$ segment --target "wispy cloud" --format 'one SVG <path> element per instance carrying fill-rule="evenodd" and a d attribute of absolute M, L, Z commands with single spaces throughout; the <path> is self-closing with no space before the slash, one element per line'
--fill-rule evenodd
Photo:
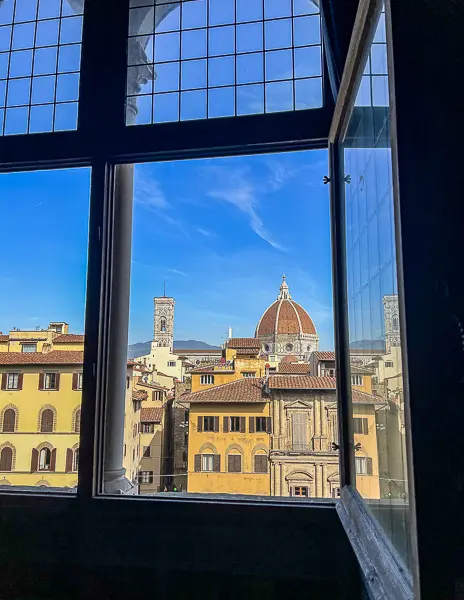
<path fill-rule="evenodd" d="M 173 268 L 168 268 L 167 271 L 183 277 L 188 277 L 188 274 L 180 270 Z"/>
<path fill-rule="evenodd" d="M 169 205 L 162 190 L 159 182 L 148 175 L 148 173 L 142 170 L 136 170 L 135 173 L 134 198 L 136 203 L 147 208 L 156 209 L 167 209 Z"/>
<path fill-rule="evenodd" d="M 286 251 L 285 247 L 273 238 L 273 236 L 267 230 L 258 212 L 259 208 L 259 203 L 258 196 L 259 192 L 255 184 L 247 177 L 247 173 L 245 169 L 229 169 L 220 167 L 214 168 L 210 171 L 216 175 L 216 182 L 214 186 L 208 193 L 210 197 L 230 203 L 242 212 L 247 215 L 250 227 L 259 237 L 275 248 L 282 251 Z"/>
<path fill-rule="evenodd" d="M 206 237 L 216 237 L 217 235 L 216 233 L 202 228 L 197 228 L 196 231 L 202 235 Z"/>

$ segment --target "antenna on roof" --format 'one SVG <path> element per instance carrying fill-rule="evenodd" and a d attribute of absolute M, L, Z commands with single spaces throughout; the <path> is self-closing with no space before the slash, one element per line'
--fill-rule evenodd
<path fill-rule="evenodd" d="M 166 297 L 166 282 L 164 279 L 164 297 Z"/>

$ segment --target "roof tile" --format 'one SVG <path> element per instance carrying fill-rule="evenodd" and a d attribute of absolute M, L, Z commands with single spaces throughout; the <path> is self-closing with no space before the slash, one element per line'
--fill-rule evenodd
<path fill-rule="evenodd" d="M 146 422 L 150 423 L 157 422 L 162 422 L 163 408 L 159 407 L 152 407 L 150 408 L 141 408 L 141 414 L 140 418 L 141 422 Z"/>
<path fill-rule="evenodd" d="M 84 335 L 78 334 L 62 334 L 53 339 L 53 343 L 84 343 Z"/>
<path fill-rule="evenodd" d="M 310 367 L 308 363 L 281 363 L 278 370 L 279 374 L 299 374 L 308 375 L 310 371 Z"/>
<path fill-rule="evenodd" d="M 230 349 L 256 348 L 259 349 L 261 348 L 261 341 L 257 338 L 230 338 L 227 343 L 227 347 Z"/>
<path fill-rule="evenodd" d="M 333 351 L 315 351 L 313 353 L 316 358 L 321 361 L 335 361 L 335 352 Z"/>
<path fill-rule="evenodd" d="M 41 364 L 83 364 L 83 351 L 71 351 L 55 350 L 48 353 L 33 353 L 11 352 L 0 352 L 0 365 Z"/>
<path fill-rule="evenodd" d="M 263 393 L 263 378 L 244 378 L 214 387 L 185 395 L 182 396 L 182 401 L 188 402 L 223 403 L 244 403 L 267 402 L 268 398 Z"/>

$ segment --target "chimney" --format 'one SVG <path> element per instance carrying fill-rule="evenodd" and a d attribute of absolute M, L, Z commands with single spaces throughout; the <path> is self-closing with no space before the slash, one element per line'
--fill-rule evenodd
<path fill-rule="evenodd" d="M 228 330 L 228 339 L 231 339 L 232 337 L 232 327 L 229 327 Z"/>

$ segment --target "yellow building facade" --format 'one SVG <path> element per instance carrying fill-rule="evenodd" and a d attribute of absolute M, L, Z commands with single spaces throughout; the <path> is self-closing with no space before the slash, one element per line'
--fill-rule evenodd
<path fill-rule="evenodd" d="M 270 480 L 267 466 L 271 431 L 269 402 L 262 396 L 262 379 L 243 378 L 218 387 L 183 396 L 182 401 L 189 404 L 188 480 L 187 489 L 191 492 L 237 494 L 270 495 Z"/>
<path fill-rule="evenodd" d="M 22 331 L 14 330 L 7 335 L 0 335 L 0 485 L 60 487 L 74 488 L 77 484 L 79 456 L 80 412 L 83 379 L 82 375 L 84 336 L 68 333 L 68 325 L 64 323 L 51 323 L 47 330 Z M 137 483 L 140 460 L 140 420 L 141 398 L 133 395 L 132 367 L 128 364 L 125 409 L 125 430 L 123 454 L 123 464 L 128 478 Z"/>

